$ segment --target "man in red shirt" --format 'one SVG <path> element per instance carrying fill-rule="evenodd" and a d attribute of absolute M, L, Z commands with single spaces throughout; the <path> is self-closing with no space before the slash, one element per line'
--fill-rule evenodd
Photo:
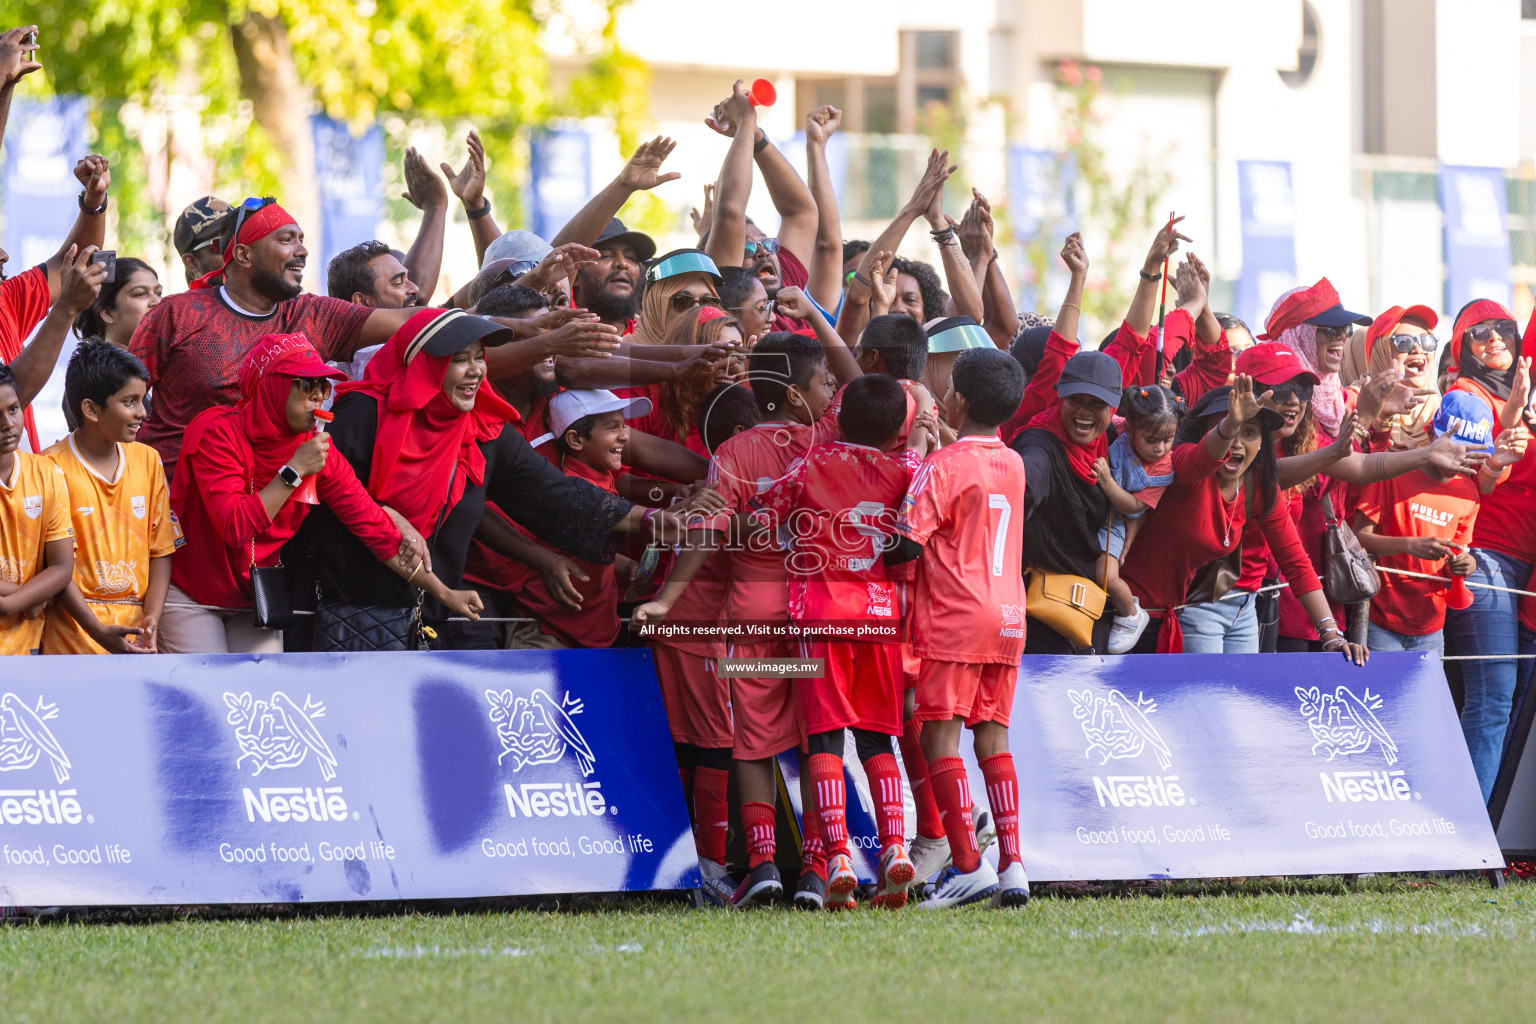
<path fill-rule="evenodd" d="M 130 351 L 144 362 L 150 373 L 154 400 L 139 439 L 158 449 L 170 476 L 180 455 L 183 431 L 195 416 L 206 408 L 234 405 L 239 396 L 239 374 L 245 354 L 266 334 L 305 333 L 326 361 L 349 361 L 359 347 L 382 344 L 417 310 L 369 309 L 342 299 L 300 293 L 308 253 L 303 231 L 274 200 L 248 199 L 226 217 L 221 237 L 222 268 L 194 281 L 189 292 L 168 297 L 145 316 L 130 343 Z"/>
<path fill-rule="evenodd" d="M 875 906 L 903 907 L 915 869 L 905 850 L 904 794 L 890 738 L 902 732 L 903 688 L 899 600 L 883 561 L 898 507 L 925 452 L 938 438 L 937 422 L 929 410 L 899 456 L 893 452 L 904 436 L 910 398 L 897 380 L 885 375 L 864 375 L 847 387 L 837 419 L 845 440 L 813 448 L 757 499 L 756 523 L 772 533 L 785 528 L 793 538 L 788 614 L 808 639 L 801 643 L 801 657 L 825 660 L 823 677 L 796 680 L 795 689 L 809 738 L 808 769 L 816 802 L 803 813 L 818 814 L 827 855 L 826 906 L 831 909 L 851 908 L 858 881 L 848 849 L 843 751 L 845 730 L 851 728 L 874 797 L 882 849 Z M 829 640 L 830 632 L 860 626 L 883 627 L 889 634 Z"/>
<path fill-rule="evenodd" d="M 959 906 L 993 896 L 993 905 L 1020 906 L 1028 901 L 1028 884 L 1018 845 L 1018 784 L 1006 733 L 1025 634 L 1025 591 L 1022 575 L 1025 472 L 1022 460 L 1000 440 L 997 430 L 1018 407 L 1024 392 L 1024 371 L 1009 354 L 995 349 L 971 349 L 956 359 L 944 408 L 959 439 L 931 456 L 912 482 L 896 526 L 903 541 L 895 556 L 920 559 L 912 625 L 914 651 L 921 660 L 915 719 L 923 722 L 922 741 L 933 795 L 940 808 L 955 873 L 941 881 L 925 909 Z M 982 859 L 974 827 L 966 770 L 958 752 L 962 725 L 972 730 L 1000 845 L 999 872 Z"/>

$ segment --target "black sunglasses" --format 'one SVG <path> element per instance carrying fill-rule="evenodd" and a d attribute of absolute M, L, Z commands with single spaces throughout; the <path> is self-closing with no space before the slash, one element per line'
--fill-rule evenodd
<path fill-rule="evenodd" d="M 1495 320 L 1492 324 L 1476 324 L 1466 330 L 1464 336 L 1477 343 L 1484 344 L 1491 340 L 1495 332 L 1507 340 L 1518 340 L 1518 326 L 1514 320 Z"/>
<path fill-rule="evenodd" d="M 1314 385 L 1310 383 L 1294 382 L 1287 382 L 1268 389 L 1272 392 L 1272 397 L 1275 402 L 1281 404 L 1288 402 L 1293 395 L 1303 404 L 1310 402 L 1314 392 Z"/>
<path fill-rule="evenodd" d="M 701 307 L 720 308 L 720 301 L 717 297 L 710 295 L 699 297 L 684 292 L 672 296 L 671 303 L 673 310 L 680 313 Z"/>
<path fill-rule="evenodd" d="M 310 378 L 294 377 L 293 386 L 299 389 L 306 397 L 312 397 L 318 391 L 322 396 L 330 393 L 332 389 L 332 381 L 328 378 Z"/>
<path fill-rule="evenodd" d="M 1355 331 L 1355 324 L 1348 324 L 1338 327 L 1316 326 L 1316 334 L 1320 337 L 1349 340 Z"/>
<path fill-rule="evenodd" d="M 240 204 L 230 237 L 232 244 L 238 240 L 239 233 L 244 221 L 251 215 L 277 202 L 274 196 L 248 197 Z"/>
<path fill-rule="evenodd" d="M 1438 340 L 1433 334 L 1417 335 L 1400 334 L 1391 336 L 1390 340 L 1395 351 L 1399 353 L 1409 353 L 1416 348 L 1423 353 L 1431 353 L 1435 351 L 1438 345 Z"/>

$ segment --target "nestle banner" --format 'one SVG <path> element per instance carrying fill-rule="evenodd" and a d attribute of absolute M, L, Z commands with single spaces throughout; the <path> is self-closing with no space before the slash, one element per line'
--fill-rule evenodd
<path fill-rule="evenodd" d="M 1019 779 L 1021 850 L 1031 878 L 1038 881 L 1202 877 L 1497 868 L 1503 866 L 1438 657 L 1410 653 L 1380 653 L 1359 669 L 1332 655 L 1165 655 L 1110 658 L 1025 656 L 1009 731 Z M 862 878 L 870 881 L 879 849 L 862 772 L 848 771 L 851 845 Z M 968 740 L 962 744 L 978 810 L 987 802 Z"/>
<path fill-rule="evenodd" d="M 152 904 L 372 900 L 688 888 L 697 886 L 697 863 L 650 653 L 634 650 L 563 654 L 492 652 L 403 655 L 161 656 L 114 659 L 110 683 L 96 658 L 13 659 L 0 691 L 0 905 Z"/>
<path fill-rule="evenodd" d="M 1511 247 L 1507 219 L 1507 197 L 1504 173 L 1498 168 L 1440 165 L 1439 190 L 1444 219 L 1444 246 L 1446 273 L 1445 311 L 1453 313 L 1474 298 L 1492 298 L 1507 305 L 1511 302 Z"/>
<path fill-rule="evenodd" d="M 533 233 L 546 240 L 554 238 L 564 225 L 583 207 L 592 194 L 592 136 L 578 126 L 548 128 L 534 132 L 530 138 L 529 167 L 530 227 Z"/>

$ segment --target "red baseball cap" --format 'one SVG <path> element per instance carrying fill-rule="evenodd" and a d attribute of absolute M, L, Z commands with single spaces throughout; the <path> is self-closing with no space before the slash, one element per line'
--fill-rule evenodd
<path fill-rule="evenodd" d="M 1400 324 L 1403 319 L 1411 317 L 1421 321 L 1427 330 L 1433 330 L 1438 322 L 1437 314 L 1425 305 L 1414 305 L 1409 307 L 1394 306 L 1381 313 L 1372 323 L 1367 333 L 1366 352 L 1367 359 L 1376 340 L 1387 335 Z"/>
<path fill-rule="evenodd" d="M 255 384 L 265 375 L 274 374 L 304 378 L 327 378 L 346 381 L 347 373 L 325 363 L 303 333 L 265 334 L 247 354 L 242 365 L 242 393 L 255 394 Z"/>
<path fill-rule="evenodd" d="M 1257 341 L 1278 339 L 1284 332 L 1305 322 L 1327 327 L 1340 327 L 1350 324 L 1367 325 L 1372 322 L 1370 317 L 1347 310 L 1342 305 L 1336 290 L 1326 278 L 1322 278 L 1312 286 L 1299 290 L 1283 300 L 1267 321 L 1265 333 L 1258 335 Z"/>
<path fill-rule="evenodd" d="M 1273 342 L 1252 345 L 1238 356 L 1235 362 L 1235 373 L 1246 374 L 1263 385 L 1277 385 L 1297 377 L 1307 378 L 1314 386 L 1320 383 L 1320 377 L 1305 364 L 1297 353 L 1288 346 Z"/>

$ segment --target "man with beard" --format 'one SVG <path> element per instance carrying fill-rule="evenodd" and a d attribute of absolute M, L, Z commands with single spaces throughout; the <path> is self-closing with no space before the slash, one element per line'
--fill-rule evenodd
<path fill-rule="evenodd" d="M 575 304 L 596 314 L 602 322 L 627 335 L 633 332 L 640 299 L 639 282 L 644 263 L 656 254 L 656 244 L 647 234 L 629 229 L 614 216 L 592 245 L 601 255 L 597 261 L 581 266 L 577 271 L 573 296 Z"/>
<path fill-rule="evenodd" d="M 307 256 L 303 231 L 273 199 L 248 199 L 226 216 L 220 239 L 221 267 L 192 282 L 191 291 L 166 298 L 143 318 L 130 343 L 130 351 L 146 363 L 155 399 L 138 439 L 158 449 L 169 475 L 173 473 L 186 427 L 199 412 L 214 406 L 233 406 L 238 398 L 240 369 L 245 355 L 264 334 L 305 333 L 325 360 L 349 361 L 359 347 L 383 344 L 416 310 L 372 309 L 342 299 L 300 293 Z"/>

